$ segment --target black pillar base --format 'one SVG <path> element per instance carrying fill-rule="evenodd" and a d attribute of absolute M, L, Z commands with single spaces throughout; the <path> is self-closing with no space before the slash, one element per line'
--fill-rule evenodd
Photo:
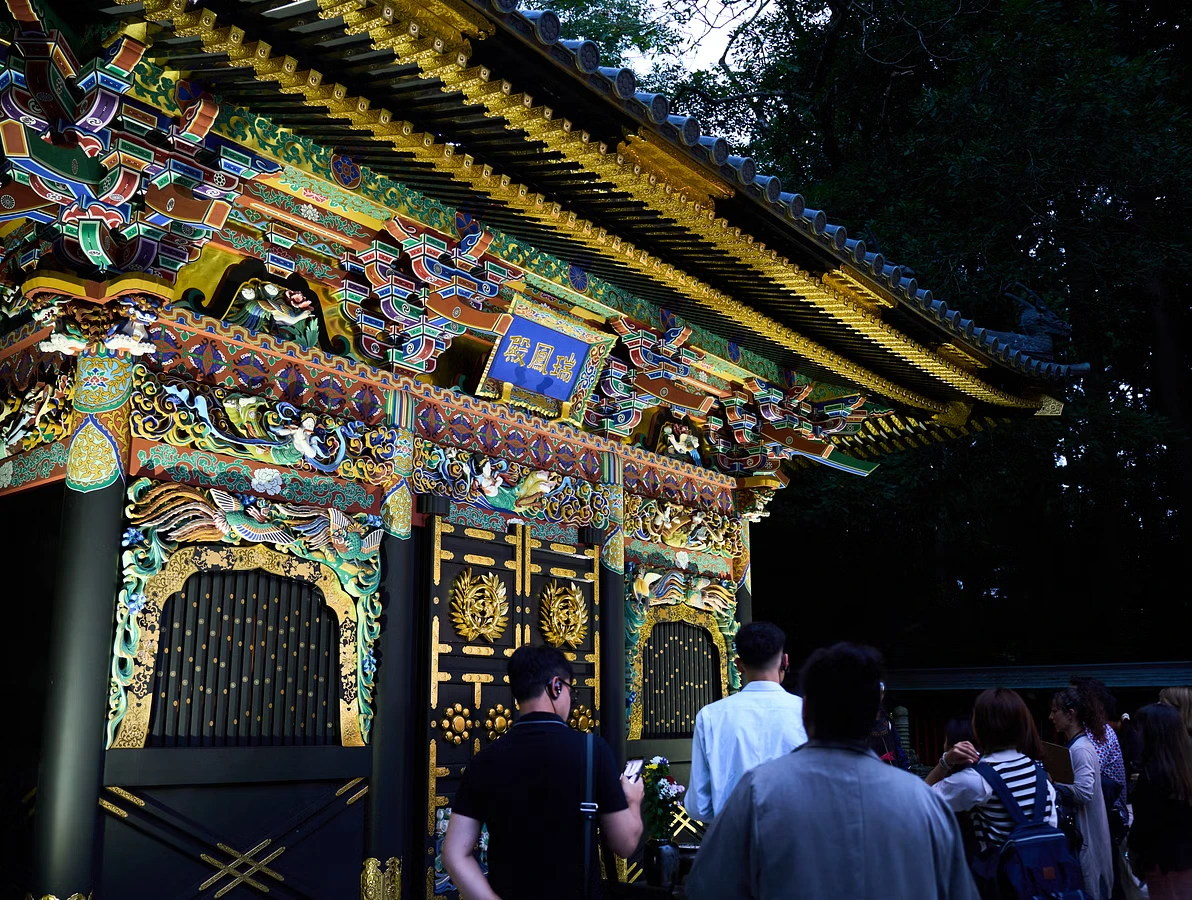
<path fill-rule="evenodd" d="M 400 860 L 405 892 L 400 896 L 412 896 L 417 887 L 416 876 L 422 871 L 423 849 L 420 829 L 425 820 L 427 766 L 426 715 L 422 684 L 426 660 L 421 594 L 417 591 L 418 552 L 423 540 L 423 529 L 414 529 L 413 536 L 405 541 L 386 534 L 380 547 L 383 609 L 377 652 L 376 707 L 370 737 L 373 759 L 366 830 L 364 858 L 377 860 L 382 868 L 388 868 L 390 859 Z"/>
<path fill-rule="evenodd" d="M 87 897 L 93 891 L 101 852 L 98 801 L 102 785 L 104 755 L 103 740 L 113 639 L 115 599 L 119 587 L 121 518 L 124 496 L 123 481 L 89 493 L 65 490 L 57 578 L 48 645 L 49 674 L 34 824 L 34 863 L 31 886 L 34 896 L 52 895 L 65 898 L 77 893 Z"/>

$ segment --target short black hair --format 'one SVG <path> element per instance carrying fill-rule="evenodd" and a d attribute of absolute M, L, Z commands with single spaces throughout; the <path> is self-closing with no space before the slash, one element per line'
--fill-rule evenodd
<path fill-rule="evenodd" d="M 773 623 L 756 621 L 747 623 L 741 626 L 736 636 L 735 645 L 737 655 L 746 667 L 757 669 L 770 665 L 784 650 L 786 637 L 782 629 Z"/>
<path fill-rule="evenodd" d="M 805 716 L 812 726 L 815 739 L 857 741 L 867 738 L 874 724 L 879 708 L 882 655 L 872 647 L 844 642 L 825 648 L 817 649 L 807 660 L 799 673 Z"/>
<path fill-rule="evenodd" d="M 507 672 L 514 699 L 519 702 L 534 699 L 544 692 L 548 684 L 556 677 L 566 681 L 571 681 L 573 677 L 571 665 L 562 651 L 555 647 L 547 645 L 525 645 L 514 651 L 508 662 Z"/>

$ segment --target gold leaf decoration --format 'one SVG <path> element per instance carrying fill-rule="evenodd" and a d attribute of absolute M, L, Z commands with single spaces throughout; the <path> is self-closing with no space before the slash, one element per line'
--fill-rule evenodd
<path fill-rule="evenodd" d="M 572 728 L 584 733 L 591 733 L 595 727 L 599 727 L 599 721 L 595 719 L 592 711 L 588 706 L 580 705 L 572 710 L 569 718 L 568 723 Z"/>
<path fill-rule="evenodd" d="M 553 580 L 544 588 L 540 598 L 540 629 L 546 642 L 560 648 L 565 642 L 571 648 L 577 648 L 584 640 L 588 631 L 588 614 L 587 605 L 579 587 Z"/>
<path fill-rule="evenodd" d="M 494 707 L 489 709 L 484 725 L 487 730 L 488 741 L 494 741 L 508 731 L 512 723 L 512 712 L 499 703 Z"/>
<path fill-rule="evenodd" d="M 483 638 L 491 643 L 502 635 L 507 625 L 509 609 L 506 588 L 499 575 L 490 573 L 482 576 L 473 576 L 471 567 L 462 571 L 456 578 L 451 588 L 452 620 L 459 635 L 468 642 Z"/>
<path fill-rule="evenodd" d="M 457 703 L 444 709 L 442 719 L 435 724 L 443 731 L 444 740 L 457 745 L 469 739 L 471 731 L 478 723 L 471 718 L 471 710 Z"/>

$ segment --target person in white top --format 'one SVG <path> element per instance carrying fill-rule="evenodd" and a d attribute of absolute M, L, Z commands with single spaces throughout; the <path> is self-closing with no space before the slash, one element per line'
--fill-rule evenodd
<path fill-rule="evenodd" d="M 740 778 L 752 768 L 789 752 L 808 741 L 803 722 L 801 698 L 784 690 L 782 682 L 789 668 L 789 657 L 784 651 L 785 635 L 775 624 L 764 622 L 751 622 L 742 626 L 737 635 L 735 664 L 743 677 L 744 685 L 740 692 L 703 707 L 697 715 L 693 740 L 691 774 L 684 801 L 688 814 L 698 821 L 709 823 L 723 807 Z"/>

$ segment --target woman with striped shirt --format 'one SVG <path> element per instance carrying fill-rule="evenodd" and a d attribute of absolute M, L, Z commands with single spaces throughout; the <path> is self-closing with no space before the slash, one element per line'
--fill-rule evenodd
<path fill-rule="evenodd" d="M 948 750 L 926 780 L 954 812 L 971 812 L 975 835 L 982 850 L 1002 846 L 1014 828 L 1012 819 L 985 779 L 969 765 L 979 761 L 988 763 L 997 771 L 1025 815 L 1030 818 L 1034 813 L 1037 778 L 1047 779 L 1045 821 L 1054 827 L 1057 823 L 1055 791 L 1038 761 L 1042 756 L 1042 746 L 1033 720 L 1022 698 L 1013 690 L 998 688 L 985 691 L 977 698 L 972 719 L 973 736 L 982 753 L 978 753 L 971 743 L 962 741 Z"/>

